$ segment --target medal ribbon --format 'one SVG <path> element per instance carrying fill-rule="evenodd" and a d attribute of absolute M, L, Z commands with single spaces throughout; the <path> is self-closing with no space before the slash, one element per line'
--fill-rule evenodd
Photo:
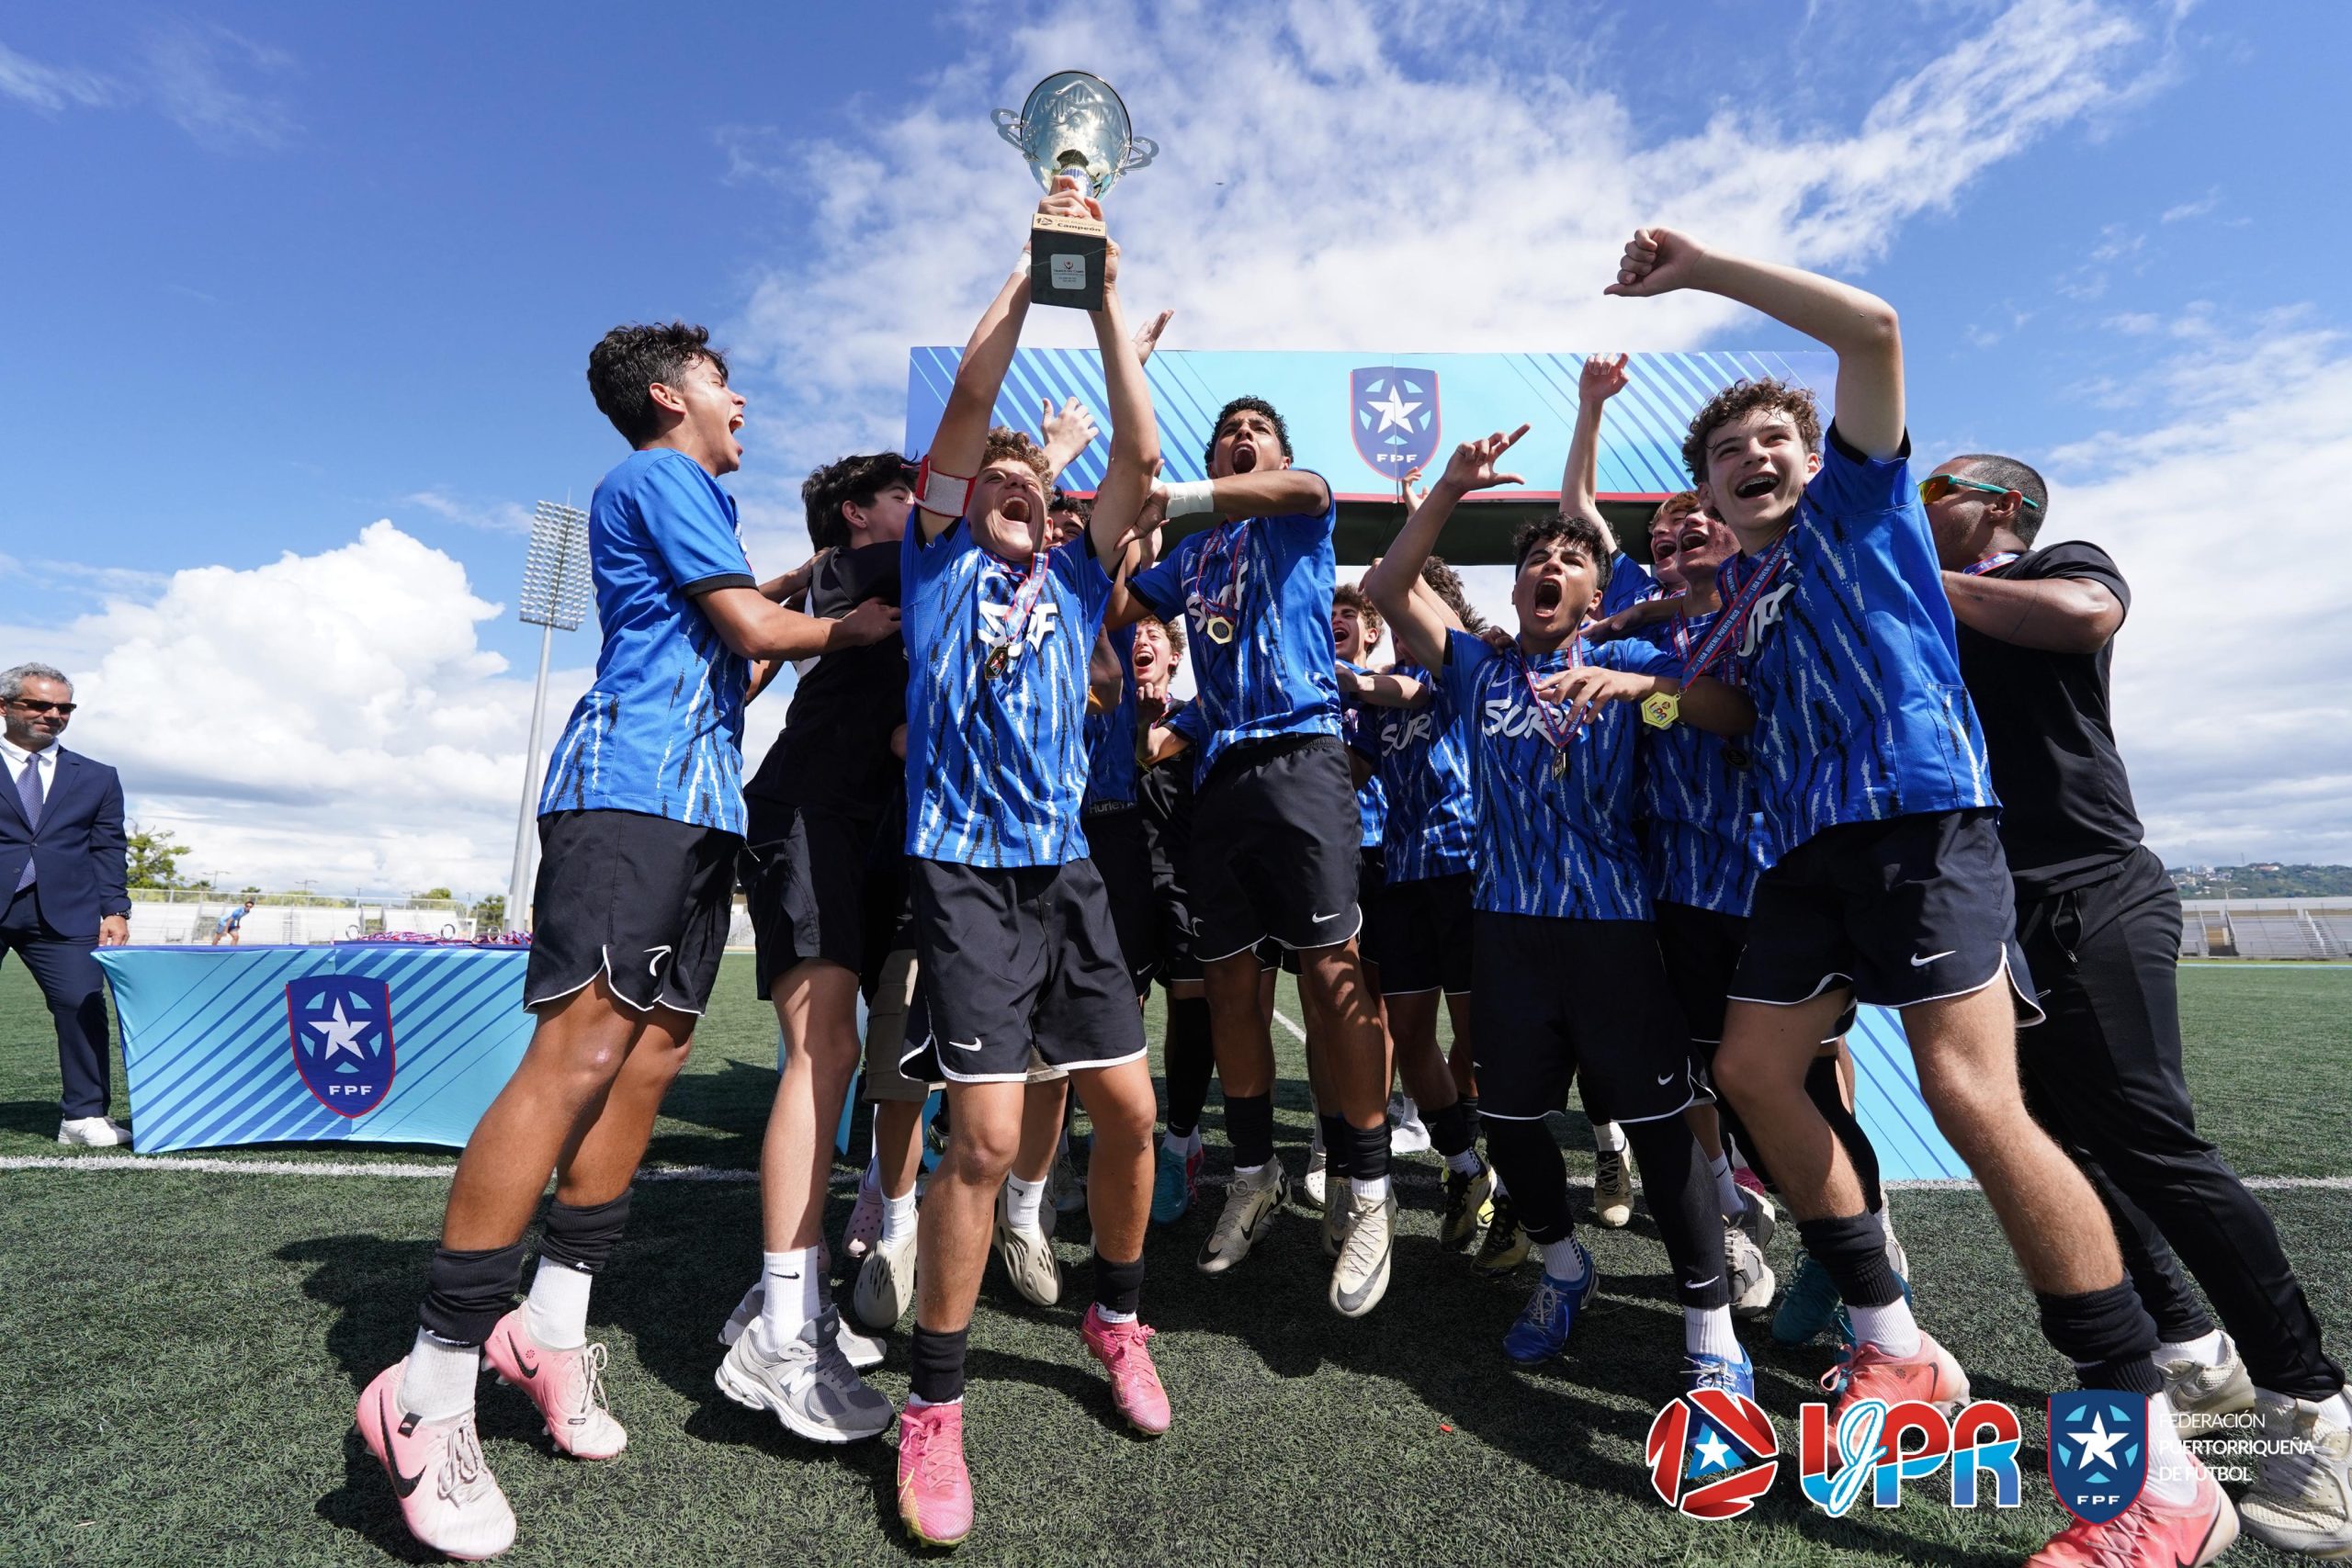
<path fill-rule="evenodd" d="M 1527 694 L 1538 724 L 1555 753 L 1563 752 L 1575 737 L 1575 730 L 1564 723 L 1555 723 L 1552 706 L 1544 700 L 1538 689 L 1532 666 L 1522 652 L 1519 652 L 1516 660 L 1521 682 Z M 1583 662 L 1581 637 L 1571 637 L 1568 647 L 1569 659 L 1567 668 L 1571 671 L 1580 667 Z"/>
<path fill-rule="evenodd" d="M 1700 677 L 1730 649 L 1746 628 L 1751 611 L 1786 566 L 1790 533 L 1786 532 L 1757 560 L 1755 570 L 1738 589 L 1702 639 L 1694 656 L 1679 646 L 1684 666 L 1681 678 L 1685 684 Z"/>
<path fill-rule="evenodd" d="M 1205 534 L 1195 556 L 1188 593 L 1202 602 L 1204 620 L 1213 615 L 1238 622 L 1239 612 L 1236 569 L 1241 544 L 1238 522 L 1227 522 Z M 1226 564 L 1224 586 L 1214 598 L 1205 592 L 1214 566 Z"/>
<path fill-rule="evenodd" d="M 1974 576 L 1985 574 L 2020 559 L 2022 553 L 2011 551 L 1998 553 L 1962 569 L 1963 575 Z"/>
<path fill-rule="evenodd" d="M 1049 557 L 1042 551 L 1034 556 L 1029 570 L 1013 580 L 1017 584 L 1005 621 L 1005 633 L 989 647 L 988 660 L 991 670 L 1000 672 L 1009 667 L 1014 648 L 1025 640 L 1030 622 L 1049 575 Z"/>

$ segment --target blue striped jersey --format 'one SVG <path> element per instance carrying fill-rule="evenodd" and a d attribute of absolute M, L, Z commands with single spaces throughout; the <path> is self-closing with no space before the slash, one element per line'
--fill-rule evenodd
<path fill-rule="evenodd" d="M 1084 721 L 1084 734 L 1089 754 L 1089 777 L 1082 803 L 1088 807 L 1104 803 L 1134 803 L 1136 799 L 1138 774 L 1136 757 L 1137 692 L 1133 666 L 1134 626 L 1130 625 L 1108 633 L 1122 670 L 1121 695 L 1117 705 L 1106 714 L 1088 713 Z"/>
<path fill-rule="evenodd" d="M 627 810 L 741 834 L 746 820 L 741 782 L 741 739 L 749 663 L 728 649 L 695 601 L 700 592 L 756 584 L 739 538 L 736 503 L 700 463 L 673 448 L 634 451 L 603 479 L 591 500 L 588 543 L 602 641 L 594 681 L 572 710 L 553 748 L 539 799 L 540 814 L 580 809 Z"/>
<path fill-rule="evenodd" d="M 1632 605 L 1657 595 L 1659 589 L 1648 568 L 1620 550 L 1612 559 L 1609 583 L 1602 592 L 1599 606 L 1594 613 L 1597 617 L 1606 617 Z"/>
<path fill-rule="evenodd" d="M 1960 673 L 1954 625 L 1928 522 L 1903 457 L 1875 462 L 1850 449 L 1833 427 L 1783 544 L 1787 555 L 1776 581 L 1752 606 L 1736 653 L 1749 661 L 1749 689 L 1759 713 L 1753 741 L 1768 861 L 1775 862 L 1830 826 L 1913 814 L 1997 806 L 1981 728 Z M 1765 559 L 1742 556 L 1724 563 L 1718 590 L 1726 606 Z"/>
<path fill-rule="evenodd" d="M 1184 538 L 1165 559 L 1130 580 L 1130 590 L 1164 622 L 1184 614 L 1197 699 L 1212 733 L 1197 757 L 1196 776 L 1204 779 L 1228 745 L 1283 735 L 1340 734 L 1330 617 L 1335 581 L 1335 501 L 1320 513 L 1230 520 Z"/>
<path fill-rule="evenodd" d="M 1360 850 L 1376 851 L 1382 847 L 1388 818 L 1388 803 L 1384 783 L 1375 770 L 1356 791 L 1360 819 Z M 1344 697 L 1340 699 L 1340 730 L 1342 741 L 1354 748 L 1366 725 L 1374 719 L 1380 710 Z M 1350 663 L 1347 667 L 1359 676 L 1370 673 L 1364 667 Z"/>
<path fill-rule="evenodd" d="M 1756 881 L 1765 865 L 1760 834 L 1753 821 L 1756 795 L 1751 738 L 1729 739 L 1679 723 L 1666 729 L 1640 726 L 1638 807 L 1648 890 L 1653 899 L 1746 917 Z M 1655 629 L 1654 641 L 1680 668 L 1678 648 L 1696 649 L 1719 615 L 1713 612 L 1688 619 L 1681 640 L 1671 624 Z M 1743 679 L 1737 660 L 1726 659 L 1710 668 L 1710 676 L 1736 682 Z"/>
<path fill-rule="evenodd" d="M 927 544 L 911 526 L 902 541 L 901 633 L 909 654 L 906 853 L 922 858 L 997 868 L 1064 864 L 1089 852 L 1079 818 L 1089 771 L 1083 728 L 1089 662 L 1113 585 L 1083 536 L 1027 563 L 1011 565 L 978 545 L 962 519 Z M 996 650 L 1002 650 L 1002 669 L 989 670 Z"/>
<path fill-rule="evenodd" d="M 1364 705 L 1363 720 L 1350 742 L 1374 764 L 1389 807 L 1383 852 L 1386 880 L 1396 884 L 1469 872 L 1474 865 L 1476 818 L 1469 769 L 1465 714 L 1453 711 L 1432 688 L 1430 704 L 1415 710 Z M 1398 664 L 1392 672 L 1433 685 L 1430 677 L 1417 665 Z"/>
<path fill-rule="evenodd" d="M 1502 654 L 1474 635 L 1451 631 L 1442 684 L 1443 704 L 1466 720 L 1477 821 L 1476 908 L 1497 913 L 1595 919 L 1648 919 L 1651 912 L 1634 826 L 1635 730 L 1642 723 L 1634 705 L 1612 702 L 1566 742 L 1566 771 L 1555 774 L 1555 749 L 1546 727 L 1565 721 L 1558 710 L 1539 707 L 1526 682 L 1570 668 L 1573 649 L 1587 662 L 1637 673 L 1672 675 L 1676 665 L 1651 643 L 1630 637 L 1596 646 L 1577 641 L 1527 663 L 1517 649 Z"/>

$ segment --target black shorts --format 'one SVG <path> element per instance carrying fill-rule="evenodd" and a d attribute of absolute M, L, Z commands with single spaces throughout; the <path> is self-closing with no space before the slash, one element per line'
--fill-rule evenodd
<path fill-rule="evenodd" d="M 1473 989 L 1475 874 L 1466 872 L 1406 882 L 1386 882 L 1366 906 L 1365 955 L 1379 965 L 1383 995 L 1393 996 L 1440 991 L 1459 996 Z"/>
<path fill-rule="evenodd" d="M 1243 953 L 1268 937 L 1292 950 L 1331 946 L 1357 936 L 1363 921 L 1356 898 L 1361 819 L 1344 749 L 1337 736 L 1315 735 L 1242 742 L 1221 757 L 1196 796 L 1189 861 L 1188 888 L 1193 919 L 1193 952 L 1204 964 Z"/>
<path fill-rule="evenodd" d="M 1758 879 L 1751 904 L 1747 943 L 1731 984 L 1731 999 L 1792 1006 L 1842 987 L 1859 1002 L 1896 1009 L 1965 995 L 2007 979 L 2021 1025 L 2040 1022 L 2027 964 L 2015 935 L 2012 884 L 1991 808 L 1909 815 L 1826 829 L 1788 854 Z"/>
<path fill-rule="evenodd" d="M 1136 995 L 1147 989 L 1160 965 L 1159 911 L 1155 906 L 1152 868 L 1139 809 L 1130 805 L 1107 805 L 1087 809 L 1082 818 L 1090 856 L 1105 889 L 1115 936 Z"/>
<path fill-rule="evenodd" d="M 741 871 L 755 940 L 757 995 L 769 999 L 774 983 L 799 963 L 819 958 L 863 975 L 870 958 L 868 901 L 888 895 L 871 886 L 876 869 L 874 842 L 889 826 L 882 819 L 755 798 L 752 803 Z"/>
<path fill-rule="evenodd" d="M 729 934 L 736 862 L 742 840 L 730 832 L 627 810 L 594 809 L 554 812 L 540 817 L 541 859 L 533 895 L 533 936 L 523 990 L 526 1009 L 560 999 L 588 986 L 602 972 L 616 998 L 639 1012 L 660 1008 L 699 1017 L 707 1004 Z"/>
<path fill-rule="evenodd" d="M 900 1066 L 910 1077 L 970 1082 L 1023 1082 L 1029 1077 L 1032 1050 L 1050 1066 L 1074 1070 L 1114 1066 L 1143 1057 L 1146 1048 L 1140 1009 L 1117 944 L 1101 875 L 1083 857 L 1062 865 L 997 869 L 922 859 L 909 860 L 924 1038 L 909 1038 Z"/>
<path fill-rule="evenodd" d="M 1677 1115 L 1694 1100 L 1689 1030 L 1668 986 L 1651 922 L 1544 918 L 1476 912 L 1472 1037 L 1482 1116 L 1530 1122 L 1565 1107 L 1572 1079 L 1581 1074 L 1584 1102 L 1595 1121 L 1642 1122 Z"/>
<path fill-rule="evenodd" d="M 1720 1044 L 1730 987 L 1747 938 L 1749 918 L 1664 900 L 1654 903 L 1654 919 L 1659 949 L 1670 987 L 1688 1021 L 1698 1062 L 1709 1067 Z M 1823 1044 L 1831 1043 L 1852 1029 L 1857 1009 L 1850 1003 Z"/>
<path fill-rule="evenodd" d="M 1383 853 L 1377 845 L 1360 848 L 1358 863 L 1358 885 L 1363 941 L 1360 953 L 1363 962 L 1376 969 L 1377 961 L 1369 945 L 1380 893 L 1385 883 Z M 1261 967 L 1277 968 L 1295 977 L 1303 973 L 1297 948 L 1286 948 L 1270 937 L 1258 945 Z M 1368 976 L 1376 994 L 1385 995 L 1385 984 L 1376 972 Z"/>

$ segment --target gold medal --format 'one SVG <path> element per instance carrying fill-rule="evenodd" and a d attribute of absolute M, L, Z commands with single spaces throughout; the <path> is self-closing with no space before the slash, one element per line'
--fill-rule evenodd
<path fill-rule="evenodd" d="M 1204 629 L 1210 640 L 1221 646 L 1228 644 L 1234 639 L 1235 628 L 1232 621 L 1221 615 L 1212 615 L 1205 619 Z"/>
<path fill-rule="evenodd" d="M 1566 747 L 1557 747 L 1555 750 L 1549 770 L 1555 779 L 1564 779 L 1568 772 L 1569 754 Z"/>
<path fill-rule="evenodd" d="M 1644 721 L 1654 728 L 1661 729 L 1671 728 L 1679 720 L 1679 694 L 1658 691 L 1641 702 L 1640 709 Z"/>

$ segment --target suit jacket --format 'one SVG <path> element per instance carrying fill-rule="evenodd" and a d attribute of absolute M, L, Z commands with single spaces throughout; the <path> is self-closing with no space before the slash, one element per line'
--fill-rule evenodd
<path fill-rule="evenodd" d="M 58 746 L 53 777 L 36 831 L 28 824 L 10 769 L 0 770 L 0 902 L 13 894 L 28 855 L 35 864 L 40 917 L 64 936 L 96 940 L 103 915 L 130 914 L 123 795 L 115 769 Z"/>

